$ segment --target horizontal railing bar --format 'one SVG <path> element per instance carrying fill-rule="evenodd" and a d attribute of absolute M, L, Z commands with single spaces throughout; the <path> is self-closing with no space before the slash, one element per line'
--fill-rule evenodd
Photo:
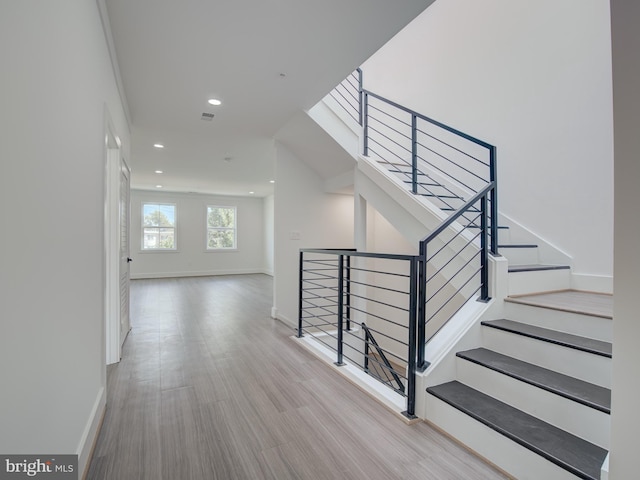
<path fill-rule="evenodd" d="M 469 245 L 469 243 L 466 245 L 446 262 L 446 263 L 435 272 L 431 276 L 426 283 L 428 284 L 431 280 L 435 279 L 436 274 L 437 275 L 445 269 L 457 256 L 459 254 Z M 466 263 L 465 263 L 463 267 L 467 265 L 472 260 L 482 252 L 479 248 Z M 454 275 L 453 277 L 449 277 L 449 281 L 453 279 Z"/>
<path fill-rule="evenodd" d="M 463 271 L 465 267 L 467 267 L 472 260 L 476 257 L 482 253 L 479 251 L 468 261 L 453 275 L 448 278 L 448 282 L 443 284 L 433 295 L 427 299 L 427 303 L 435 297 L 444 288 L 449 285 L 449 284 L 459 273 Z M 472 275 L 472 277 L 476 275 L 477 271 Z M 456 293 L 460 291 L 462 289 L 457 289 Z M 467 284 L 465 283 L 463 287 Z M 428 280 L 427 283 L 428 285 Z"/>
<path fill-rule="evenodd" d="M 473 292 L 472 292 L 468 299 L 459 306 L 452 315 L 451 318 L 460 311 L 465 304 L 473 297 L 473 295 L 477 294 L 478 292 L 482 287 L 482 285 L 481 285 Z M 425 343 L 426 343 L 434 337 L 446 324 L 446 322 L 445 322 L 432 333 Z"/>
<path fill-rule="evenodd" d="M 399 307 L 399 306 L 376 300 L 368 297 L 355 294 L 352 291 L 351 296 L 353 298 L 357 298 L 361 299 L 391 308 L 401 311 L 405 312 L 409 312 L 409 308 Z"/>
<path fill-rule="evenodd" d="M 376 149 L 371 146 L 371 143 L 375 143 L 379 145 L 384 149 L 388 151 L 390 155 L 392 155 L 398 159 L 404 161 L 401 156 L 393 152 L 392 152 L 374 139 L 370 139 L 368 148 L 369 158 L 373 158 L 371 154 L 374 154 L 376 158 L 380 159 L 384 159 L 386 157 L 382 155 L 376 150 Z"/>
<path fill-rule="evenodd" d="M 410 261 L 418 257 L 414 255 L 394 254 L 383 253 L 361 252 L 346 250 L 333 250 L 309 248 L 300 249 L 301 252 L 308 253 L 323 253 L 341 255 L 355 257 L 372 258 L 376 258 L 396 260 Z"/>
<path fill-rule="evenodd" d="M 450 163 L 458 168 L 479 179 L 485 182 L 488 181 L 483 177 L 478 175 L 465 167 L 462 166 L 440 153 L 418 142 L 418 145 L 438 156 L 444 160 Z"/>
<path fill-rule="evenodd" d="M 433 259 L 445 248 L 453 241 L 461 235 L 464 230 L 462 230 L 459 232 L 454 236 L 442 247 L 436 252 L 434 254 L 427 258 L 427 262 L 431 261 Z M 479 232 L 473 237 L 472 237 L 458 253 L 462 251 L 465 248 L 471 243 L 477 239 L 481 234 L 481 232 Z M 477 249 L 480 249 L 479 245 Z"/>
<path fill-rule="evenodd" d="M 429 316 L 429 318 L 427 322 L 441 311 L 456 295 L 460 292 L 462 288 L 468 284 L 481 270 L 481 266 L 457 291 L 445 302 L 444 302 L 438 310 Z"/>
<path fill-rule="evenodd" d="M 359 312 L 364 314 L 368 316 L 397 326 L 401 328 L 408 328 L 407 326 L 393 321 L 381 316 L 367 311 L 351 305 L 350 308 L 353 311 Z"/>
<path fill-rule="evenodd" d="M 351 284 L 359 285 L 374 288 L 381 290 L 387 291 L 404 295 L 409 295 L 410 293 L 411 292 L 400 290 L 399 290 L 387 287 L 382 287 L 376 284 L 372 284 L 351 280 Z"/>
<path fill-rule="evenodd" d="M 337 285 L 333 286 L 327 286 L 322 284 L 316 283 L 316 280 L 327 280 L 325 279 L 317 279 L 313 278 L 315 279 L 303 279 L 303 283 L 313 285 L 317 287 L 319 288 L 317 289 L 325 289 L 330 290 L 337 291 L 338 289 Z"/>
<path fill-rule="evenodd" d="M 334 323 L 319 323 L 319 324 L 308 322 L 308 326 L 311 327 L 315 327 L 331 325 L 332 326 L 338 326 Z M 309 318 L 316 318 L 314 317 L 302 317 L 304 321 L 305 320 Z"/>
<path fill-rule="evenodd" d="M 351 270 L 352 271 L 365 272 L 369 273 L 378 274 L 382 274 L 390 276 L 395 276 L 405 278 L 409 278 L 411 277 L 407 274 L 403 274 L 391 272 L 386 272 L 375 270 L 366 269 L 358 267 L 353 267 L 352 265 Z"/>
<path fill-rule="evenodd" d="M 447 131 L 448 131 L 479 145 L 489 149 L 494 147 L 490 144 L 462 132 L 454 128 L 418 113 L 408 108 L 398 104 L 381 96 L 364 89 L 362 91 L 368 95 L 384 102 L 419 118 L 442 128 Z"/>
<path fill-rule="evenodd" d="M 393 367 L 389 368 L 384 362 L 380 362 L 375 355 L 365 355 L 369 362 L 373 362 L 380 368 L 385 371 L 386 375 L 390 373 L 396 374 L 399 379 L 406 380 L 407 378 L 400 372 Z M 389 352 L 385 352 L 385 354 Z M 391 379 L 388 380 L 391 381 Z M 398 382 L 401 383 L 403 382 Z"/>
<path fill-rule="evenodd" d="M 392 143 L 399 147 L 400 147 L 400 149 L 405 151 L 409 153 L 412 151 L 380 131 L 369 124 L 369 129 L 372 130 L 388 140 Z M 408 137 L 400 132 L 390 127 L 389 128 L 389 129 L 403 137 L 407 140 L 410 140 L 410 137 Z M 377 142 L 376 143 L 380 144 L 380 142 L 373 140 Z"/>
<path fill-rule="evenodd" d="M 393 115 L 370 103 L 368 106 L 370 110 L 374 110 L 381 113 L 391 119 L 402 125 L 404 125 L 410 129 L 412 128 L 412 124 L 405 121 L 400 118 Z M 387 125 L 383 121 L 374 116 L 370 114 L 369 115 L 370 118 L 384 125 Z"/>
<path fill-rule="evenodd" d="M 417 132 L 421 133 L 428 137 L 429 137 L 454 150 L 474 160 L 487 167 L 491 167 L 489 163 L 486 163 L 482 160 L 456 147 L 442 140 L 427 132 L 417 128 Z"/>
<path fill-rule="evenodd" d="M 451 178 L 452 180 L 473 192 L 477 191 L 472 187 L 463 182 L 431 162 L 420 156 L 419 155 L 419 159 L 423 162 L 434 169 L 439 171 L 445 176 Z M 487 181 L 484 178 L 483 181 Z"/>
<path fill-rule="evenodd" d="M 398 339 L 393 337 L 378 330 L 371 328 L 367 325 L 368 329 L 373 332 L 377 335 L 384 337 L 398 344 L 403 346 L 407 346 L 409 342 L 404 342 Z"/>
<path fill-rule="evenodd" d="M 488 185 L 473 196 L 468 202 L 455 212 L 452 213 L 439 227 L 421 241 L 428 244 L 431 241 L 447 228 L 472 206 L 491 190 L 496 183 L 492 181 Z"/>
<path fill-rule="evenodd" d="M 394 156 L 404 162 L 406 162 L 403 157 L 380 142 L 377 138 L 373 137 L 369 137 L 369 144 L 374 143 L 381 147 L 382 149 L 386 150 L 389 154 Z M 404 147 L 400 146 L 400 149 L 404 151 L 404 153 L 409 154 L 412 152 Z M 386 158 L 381 155 L 373 148 L 373 152 L 379 155 L 380 158 Z M 369 150 L 372 150 L 371 145 L 369 145 Z M 384 136 L 383 133 L 379 135 Z"/>

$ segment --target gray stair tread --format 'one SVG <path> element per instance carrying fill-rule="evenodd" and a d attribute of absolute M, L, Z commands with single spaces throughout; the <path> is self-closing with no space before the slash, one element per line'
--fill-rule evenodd
<path fill-rule="evenodd" d="M 451 382 L 428 388 L 427 392 L 438 398 L 526 448 L 531 450 L 582 479 L 599 480 L 601 466 L 607 454 L 606 450 L 521 411 L 456 381 Z"/>
<path fill-rule="evenodd" d="M 596 385 L 544 368 L 483 348 L 478 348 L 458 353 L 457 356 L 464 359 L 553 393 L 577 402 L 605 413 L 610 414 L 611 400 L 611 391 L 606 388 Z"/>
<path fill-rule="evenodd" d="M 498 248 L 512 248 L 516 249 L 520 248 L 524 249 L 531 248 L 538 248 L 538 245 L 532 244 L 505 244 L 503 245 L 498 245 Z"/>
<path fill-rule="evenodd" d="M 612 354 L 612 344 L 607 342 L 544 328 L 535 326 L 506 319 L 501 319 L 497 320 L 485 321 L 480 323 L 485 326 L 494 328 L 552 343 L 606 357 L 611 358 Z"/>
<path fill-rule="evenodd" d="M 589 315 L 605 318 L 612 319 L 613 315 L 613 295 L 604 293 L 587 292 L 576 290 L 561 290 L 563 291 L 543 292 L 507 297 L 505 301 L 513 303 L 517 303 L 539 307 Z"/>
<path fill-rule="evenodd" d="M 510 265 L 508 269 L 509 272 L 527 272 L 534 271 L 557 270 L 561 270 L 570 269 L 570 266 L 566 265 L 558 265 L 536 264 L 531 265 Z"/>

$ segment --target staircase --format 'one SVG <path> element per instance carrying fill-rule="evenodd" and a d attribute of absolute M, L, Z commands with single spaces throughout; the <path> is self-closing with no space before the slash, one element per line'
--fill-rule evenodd
<path fill-rule="evenodd" d="M 507 299 L 504 312 L 508 319 L 482 321 L 482 346 L 456 353 L 456 379 L 427 388 L 427 408 L 429 420 L 461 441 L 499 467 L 519 479 L 598 479 L 609 445 L 611 342 L 611 314 L 604 308 L 580 308 L 580 304 L 605 303 L 610 296 L 569 291 L 542 295 L 529 295 Z"/>

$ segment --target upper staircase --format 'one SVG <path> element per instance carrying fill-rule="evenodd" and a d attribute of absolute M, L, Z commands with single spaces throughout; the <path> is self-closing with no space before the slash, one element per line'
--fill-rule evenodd
<path fill-rule="evenodd" d="M 323 101 L 363 142 L 356 170 L 367 179 L 361 181 L 359 193 L 369 201 L 379 194 L 388 195 L 380 203 L 380 212 L 392 223 L 408 213 L 430 234 L 421 240 L 415 273 L 420 292 L 407 311 L 417 310 L 416 333 L 408 323 L 406 368 L 380 361 L 384 348 L 374 355 L 365 354 L 365 372 L 371 374 L 380 364 L 390 387 L 404 393 L 404 384 L 384 371 L 403 372 L 410 388 L 417 371 L 423 368 L 418 395 L 425 395 L 417 414 L 442 429 L 517 479 L 598 479 L 609 448 L 611 386 L 612 296 L 571 290 L 570 258 L 497 210 L 496 147 L 362 89 L 362 72 L 358 70 Z M 441 350 L 431 365 L 425 354 L 432 342 Z M 465 308 L 475 299 L 487 302 L 484 310 Z M 415 225 L 402 232 L 410 241 L 416 238 Z M 469 314 L 471 323 L 449 321 Z M 506 260 L 505 278 L 498 278 Z M 491 280 L 488 275 L 489 262 L 494 266 Z M 332 134 L 338 143 L 347 136 Z M 321 124 L 317 113 L 308 113 Z"/>

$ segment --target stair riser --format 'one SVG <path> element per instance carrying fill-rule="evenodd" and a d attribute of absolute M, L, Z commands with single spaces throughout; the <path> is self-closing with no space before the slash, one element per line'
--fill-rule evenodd
<path fill-rule="evenodd" d="M 427 394 L 427 420 L 446 432 L 475 452 L 519 480 L 574 480 L 577 478 L 569 472 L 559 467 L 537 454 L 523 447 L 437 398 L 432 395 Z"/>
<path fill-rule="evenodd" d="M 521 272 L 513 272 L 509 273 L 509 295 L 518 295 L 545 291 L 549 291 L 569 289 L 571 284 L 571 277 L 569 268 L 560 270 L 549 270 Z"/>
<path fill-rule="evenodd" d="M 542 327 L 608 342 L 612 342 L 612 329 L 613 323 L 611 319 L 597 317 L 575 313 L 566 312 L 509 302 L 504 302 L 504 317 L 507 318 L 517 319 L 521 322 Z"/>
<path fill-rule="evenodd" d="M 608 450 L 609 443 L 610 416 L 605 413 L 505 375 L 480 365 L 458 357 L 457 362 L 457 380 L 471 387 L 525 412 Z"/>
<path fill-rule="evenodd" d="M 611 358 L 605 357 L 550 343 L 485 326 L 482 330 L 483 346 L 488 349 L 567 375 L 611 389 Z"/>
<path fill-rule="evenodd" d="M 500 254 L 509 260 L 509 265 L 528 265 L 540 263 L 539 252 L 537 247 L 519 248 L 500 248 Z"/>

